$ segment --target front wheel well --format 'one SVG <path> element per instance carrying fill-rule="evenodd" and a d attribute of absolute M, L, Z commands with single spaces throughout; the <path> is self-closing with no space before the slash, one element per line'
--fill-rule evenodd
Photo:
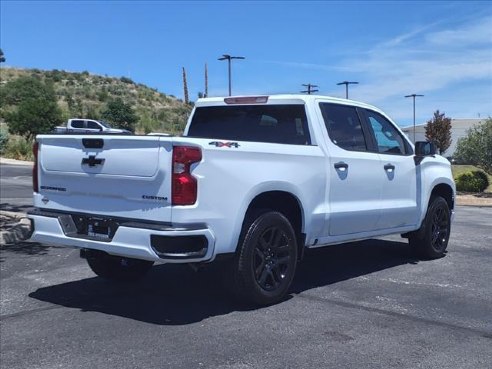
<path fill-rule="evenodd" d="M 303 219 L 302 209 L 299 200 L 293 194 L 282 191 L 269 191 L 256 196 L 249 205 L 243 221 L 243 229 L 248 226 L 248 223 L 254 219 L 249 219 L 255 215 L 257 216 L 259 211 L 268 210 L 277 211 L 281 213 L 288 219 L 292 226 L 296 235 L 296 239 L 298 247 L 298 254 L 299 258 L 302 258 L 305 240 L 305 234 L 302 233 Z"/>
<path fill-rule="evenodd" d="M 452 187 L 447 184 L 437 184 L 433 189 L 431 193 L 431 198 L 434 196 L 439 196 L 445 199 L 447 203 L 450 210 L 454 210 L 454 199 Z"/>

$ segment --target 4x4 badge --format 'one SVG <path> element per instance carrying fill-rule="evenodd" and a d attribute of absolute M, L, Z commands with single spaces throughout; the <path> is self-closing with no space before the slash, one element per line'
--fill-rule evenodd
<path fill-rule="evenodd" d="M 210 142 L 209 145 L 213 145 L 217 147 L 226 147 L 230 148 L 233 147 L 238 148 L 240 145 L 236 142 L 226 142 L 212 141 L 214 142 Z"/>

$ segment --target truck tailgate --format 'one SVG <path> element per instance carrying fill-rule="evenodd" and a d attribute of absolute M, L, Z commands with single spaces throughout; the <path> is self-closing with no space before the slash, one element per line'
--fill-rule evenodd
<path fill-rule="evenodd" d="M 171 222 L 171 203 L 172 138 L 151 136 L 118 136 L 106 135 L 66 136 L 52 135 L 38 137 L 40 148 L 38 160 L 39 174 L 39 195 L 35 196 L 35 206 L 46 209 L 66 211 L 73 211 L 118 217 L 167 222 Z"/>

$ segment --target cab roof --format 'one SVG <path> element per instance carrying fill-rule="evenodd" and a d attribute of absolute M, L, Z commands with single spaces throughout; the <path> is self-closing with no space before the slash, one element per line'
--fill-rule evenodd
<path fill-rule="evenodd" d="M 374 110 L 381 111 L 374 106 L 361 102 L 353 100 L 321 95 L 291 94 L 274 94 L 272 95 L 247 95 L 235 96 L 215 97 L 201 98 L 196 101 L 195 106 L 200 107 L 206 106 L 229 105 L 245 105 L 268 104 L 275 104 L 282 103 L 287 104 L 292 103 L 296 104 L 303 103 L 312 103 L 316 101 L 321 101 L 337 103 L 341 104 L 373 109 Z"/>

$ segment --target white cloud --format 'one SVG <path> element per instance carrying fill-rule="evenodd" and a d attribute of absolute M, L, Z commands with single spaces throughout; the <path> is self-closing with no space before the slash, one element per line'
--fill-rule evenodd
<path fill-rule="evenodd" d="M 437 31 L 426 32 L 430 27 L 423 27 L 381 43 L 366 51 L 365 58 L 353 58 L 342 63 L 360 77 L 361 84 L 351 93 L 351 97 L 379 105 L 401 106 L 404 95 L 415 93 L 428 95 L 424 104 L 432 104 L 432 96 L 444 97 L 452 88 L 475 81 L 482 87 L 468 92 L 476 94 L 481 99 L 480 107 L 463 106 L 462 111 L 474 111 L 479 108 L 486 110 L 481 113 L 492 114 L 492 17 L 486 17 L 452 29 L 441 29 Z M 467 96 L 467 102 L 472 105 L 474 99 Z M 490 103 L 483 104 L 483 95 Z"/>
<path fill-rule="evenodd" d="M 475 44 L 484 43 L 492 43 L 492 17 L 485 17 L 475 22 L 460 29 L 446 30 L 427 35 L 426 39 L 430 44 L 450 46 Z"/>
<path fill-rule="evenodd" d="M 411 31 L 397 36 L 389 40 L 384 42 L 381 46 L 390 47 L 396 46 L 400 44 L 409 39 L 411 39 L 429 29 L 437 25 L 442 22 L 434 22 L 436 23 L 429 24 L 415 29 Z"/>
<path fill-rule="evenodd" d="M 391 37 L 376 44 L 348 49 L 343 49 L 343 53 L 331 54 L 332 59 L 327 63 L 318 63 L 270 60 L 256 60 L 256 62 L 274 64 L 280 67 L 300 69 L 303 77 L 319 83 L 321 92 L 343 97 L 344 90 L 326 84 L 326 75 L 330 75 L 333 85 L 337 80 L 349 79 L 361 83 L 350 88 L 350 97 L 356 100 L 364 101 L 381 107 L 397 120 L 407 124 L 412 118 L 411 101 L 403 96 L 414 93 L 426 95 L 418 101 L 417 121 L 425 121 L 437 109 L 447 111 L 460 118 L 492 115 L 492 18 L 489 13 L 485 16 L 463 19 L 459 25 L 452 20 L 444 20 L 415 27 L 413 30 Z M 255 87 L 270 93 L 283 92 L 281 81 L 275 88 L 264 81 Z"/>

